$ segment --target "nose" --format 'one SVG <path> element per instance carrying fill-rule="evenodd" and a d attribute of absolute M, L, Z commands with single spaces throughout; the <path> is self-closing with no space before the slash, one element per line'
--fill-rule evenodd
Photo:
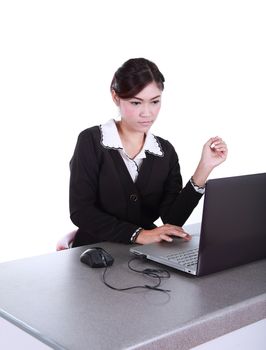
<path fill-rule="evenodd" d="M 149 104 L 144 104 L 143 103 L 142 108 L 140 112 L 140 116 L 143 117 L 150 117 L 152 113 Z"/>

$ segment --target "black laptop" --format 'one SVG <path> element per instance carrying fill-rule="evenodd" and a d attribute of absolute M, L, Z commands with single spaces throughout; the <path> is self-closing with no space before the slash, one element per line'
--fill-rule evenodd
<path fill-rule="evenodd" d="M 130 249 L 133 254 L 144 256 L 149 259 L 193 275 L 201 276 L 261 259 L 266 258 L 266 173 L 246 175 L 208 180 L 206 184 L 203 209 L 202 220 L 201 224 L 188 225 L 183 228 L 194 237 L 188 242 L 176 237 L 173 242 L 163 242 L 146 245 L 136 245 Z"/>

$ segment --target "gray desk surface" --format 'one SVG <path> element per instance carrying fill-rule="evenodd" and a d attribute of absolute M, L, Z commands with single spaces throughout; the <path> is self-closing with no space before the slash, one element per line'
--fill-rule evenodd
<path fill-rule="evenodd" d="M 9 320 L 55 349 L 83 350 L 88 349 L 98 350 L 113 349 L 187 349 L 226 333 L 266 317 L 266 259 L 203 277 L 191 277 L 170 269 L 172 278 L 163 282 L 163 287 L 172 290 L 169 294 L 148 290 L 133 290 L 125 292 L 117 292 L 106 287 L 101 280 L 102 269 L 92 269 L 79 262 L 79 256 L 87 247 L 73 249 L 0 264 L 0 316 Z M 145 277 L 129 270 L 126 264 L 130 256 L 129 246 L 109 243 L 99 244 L 114 256 L 115 262 L 107 274 L 108 282 L 119 287 L 148 283 Z M 154 263 L 136 262 L 136 267 L 159 266 Z"/>

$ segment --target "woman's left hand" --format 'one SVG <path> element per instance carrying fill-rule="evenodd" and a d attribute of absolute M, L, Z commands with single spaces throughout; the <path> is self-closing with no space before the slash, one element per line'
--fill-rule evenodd
<path fill-rule="evenodd" d="M 228 152 L 227 146 L 225 142 L 221 138 L 217 136 L 218 137 L 211 138 L 204 144 L 202 152 L 201 161 L 204 165 L 210 168 L 211 170 L 226 160 Z"/>
<path fill-rule="evenodd" d="M 225 142 L 220 137 L 216 136 L 216 137 L 211 138 L 204 144 L 202 152 L 200 161 L 196 170 L 193 176 L 193 182 L 199 186 L 204 186 L 207 179 L 212 170 L 226 160 L 228 152 L 227 146 Z"/>

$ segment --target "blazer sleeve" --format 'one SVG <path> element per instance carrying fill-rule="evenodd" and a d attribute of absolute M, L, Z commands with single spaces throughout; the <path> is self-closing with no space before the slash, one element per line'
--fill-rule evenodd
<path fill-rule="evenodd" d="M 99 136 L 96 141 L 95 135 L 85 130 L 79 135 L 73 156 L 70 162 L 70 193 L 69 197 L 70 203 L 70 217 L 73 223 L 83 232 L 88 232 L 90 238 L 96 242 L 105 241 L 112 241 L 124 243 L 129 243 L 132 235 L 138 227 L 138 226 L 131 223 L 118 220 L 117 218 L 103 211 L 97 204 L 98 176 L 100 170 L 101 158 L 99 149 L 100 145 Z"/>
<path fill-rule="evenodd" d="M 163 199 L 160 208 L 160 215 L 163 222 L 179 226 L 183 226 L 191 214 L 194 209 L 197 205 L 202 195 L 195 190 L 190 181 L 189 180 L 183 189 L 182 183 L 182 179 L 180 171 L 180 167 L 178 157 L 172 145 L 170 144 L 170 149 L 169 172 L 165 186 Z"/>

